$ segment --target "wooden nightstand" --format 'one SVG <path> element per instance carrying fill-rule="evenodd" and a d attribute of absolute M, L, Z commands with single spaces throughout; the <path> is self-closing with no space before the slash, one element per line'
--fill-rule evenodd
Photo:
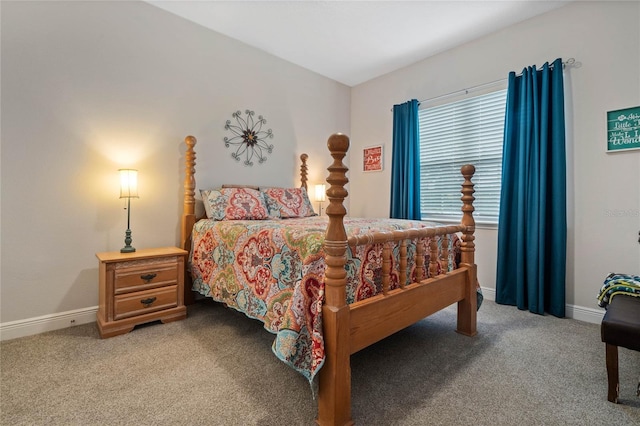
<path fill-rule="evenodd" d="M 187 316 L 183 298 L 185 250 L 174 247 L 165 248 L 141 249 L 131 253 L 109 252 L 97 253 L 96 256 L 99 260 L 99 306 L 97 316 L 98 329 L 102 338 L 110 337 L 129 332 L 137 325 L 161 319 L 162 323 L 183 319 Z"/>

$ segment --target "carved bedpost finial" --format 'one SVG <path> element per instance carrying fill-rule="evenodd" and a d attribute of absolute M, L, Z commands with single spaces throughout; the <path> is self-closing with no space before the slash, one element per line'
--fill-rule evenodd
<path fill-rule="evenodd" d="M 185 139 L 185 143 L 187 147 L 185 154 L 185 169 L 184 192 L 183 210 L 181 228 L 180 247 L 189 252 L 191 243 L 191 234 L 192 228 L 195 222 L 195 161 L 196 156 L 194 148 L 197 142 L 195 137 L 188 135 Z M 189 294 L 190 299 L 184 298 L 192 303 L 192 292 L 185 290 L 185 295 Z"/>
<path fill-rule="evenodd" d="M 348 193 L 344 187 L 348 182 L 346 175 L 348 169 L 342 161 L 348 150 L 350 142 L 348 136 L 338 133 L 329 137 L 327 145 L 334 160 L 333 164 L 327 169 L 330 173 L 326 180 L 331 185 L 326 192 L 330 202 L 326 209 L 326 213 L 329 218 L 329 224 L 327 232 L 328 239 L 339 241 L 346 240 L 346 234 L 343 223 L 343 218 L 346 214 L 346 210 L 343 203 Z"/>
<path fill-rule="evenodd" d="M 344 187 L 348 182 L 346 175 L 348 169 L 342 161 L 346 154 L 349 147 L 349 138 L 342 134 L 334 134 L 328 138 L 327 146 L 334 160 L 332 165 L 327 169 L 330 173 L 326 180 L 331 185 L 326 192 L 329 202 L 326 212 L 329 219 L 324 244 L 327 268 L 325 272 L 325 306 L 340 307 L 346 306 L 346 272 L 344 267 L 346 262 L 347 237 L 343 221 L 346 211 L 343 202 L 348 193 Z"/>
<path fill-rule="evenodd" d="M 466 227 L 463 233 L 461 247 L 461 263 L 474 264 L 475 240 L 474 231 L 475 233 L 475 221 L 473 217 L 473 210 L 474 212 L 473 202 L 475 198 L 473 195 L 475 191 L 473 182 L 471 180 L 475 172 L 475 166 L 468 164 L 461 167 L 461 173 L 465 179 L 461 191 L 462 195 L 461 199 L 463 203 L 462 209 L 463 215 L 461 223 Z"/>
<path fill-rule="evenodd" d="M 185 139 L 185 143 L 187 147 L 185 155 L 185 161 L 184 202 L 184 212 L 188 214 L 194 214 L 195 201 L 194 197 L 195 193 L 195 159 L 196 157 L 194 149 L 197 142 L 196 138 L 193 136 L 187 136 Z"/>
<path fill-rule="evenodd" d="M 195 223 L 195 160 L 196 156 L 194 148 L 197 141 L 194 136 L 187 136 L 184 141 L 186 145 L 185 160 L 184 200 L 180 231 L 180 247 L 187 251 L 191 251 L 191 237 L 192 229 Z M 184 262 L 184 294 L 179 296 L 187 305 L 194 303 L 194 294 L 191 290 L 191 277 L 188 268 L 188 262 Z"/>
<path fill-rule="evenodd" d="M 308 171 L 308 167 L 306 163 L 308 156 L 306 153 L 304 153 L 300 155 L 301 164 L 300 168 L 301 180 L 301 187 L 306 188 L 304 189 L 308 190 L 307 181 Z"/>

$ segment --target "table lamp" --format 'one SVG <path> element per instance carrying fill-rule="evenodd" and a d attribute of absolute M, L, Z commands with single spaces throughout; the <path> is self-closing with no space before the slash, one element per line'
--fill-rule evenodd
<path fill-rule="evenodd" d="M 132 240 L 130 226 L 130 202 L 131 198 L 139 198 L 137 184 L 137 170 L 133 169 L 119 169 L 120 177 L 120 198 L 127 198 L 127 204 L 126 208 L 127 212 L 127 229 L 125 235 L 125 245 L 119 252 L 126 253 L 134 252 L 137 250 L 131 246 Z"/>

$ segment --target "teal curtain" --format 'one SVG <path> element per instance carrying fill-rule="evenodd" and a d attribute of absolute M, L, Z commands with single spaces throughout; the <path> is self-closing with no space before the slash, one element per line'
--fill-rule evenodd
<path fill-rule="evenodd" d="M 496 303 L 511 305 L 539 314 L 549 313 L 558 317 L 565 317 L 565 281 L 566 259 L 566 163 L 563 76 L 562 61 L 558 58 L 552 65 L 546 64 L 538 71 L 535 66 L 524 69 L 521 75 L 509 74 L 506 106 L 498 238 Z"/>
<path fill-rule="evenodd" d="M 421 220 L 420 205 L 420 152 L 418 108 L 420 103 L 414 99 L 405 103 L 393 106 L 393 136 L 391 182 L 390 218 Z"/>

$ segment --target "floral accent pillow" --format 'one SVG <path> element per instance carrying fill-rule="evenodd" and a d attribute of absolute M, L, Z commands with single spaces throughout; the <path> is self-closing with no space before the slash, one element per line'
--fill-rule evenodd
<path fill-rule="evenodd" d="M 204 206 L 208 218 L 216 220 L 260 220 L 269 218 L 267 207 L 262 192 L 254 189 L 246 188 L 223 188 L 211 190 L 202 190 L 201 193 Z"/>
<path fill-rule="evenodd" d="M 270 217 L 279 218 L 296 218 L 314 216 L 316 215 L 305 188 L 260 188 L 264 194 Z"/>

